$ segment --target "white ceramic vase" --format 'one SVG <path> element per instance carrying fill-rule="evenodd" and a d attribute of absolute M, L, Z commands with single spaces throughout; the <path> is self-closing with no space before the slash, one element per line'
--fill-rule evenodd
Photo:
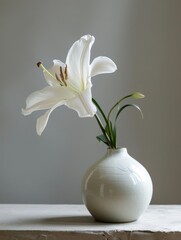
<path fill-rule="evenodd" d="M 99 221 L 108 222 L 129 222 L 137 220 L 140 216 L 145 210 L 148 206 L 151 200 L 153 188 L 152 183 L 150 176 L 144 167 L 138 162 L 129 155 L 126 148 L 121 148 L 117 149 L 108 149 L 106 155 L 92 166 L 87 172 L 84 177 L 82 183 L 82 195 L 83 201 L 89 211 L 94 218 Z"/>

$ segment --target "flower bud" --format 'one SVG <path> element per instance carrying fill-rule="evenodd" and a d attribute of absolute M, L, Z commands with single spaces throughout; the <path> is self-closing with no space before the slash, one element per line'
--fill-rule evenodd
<path fill-rule="evenodd" d="M 132 94 L 132 97 L 136 99 L 144 98 L 145 96 L 143 94 L 139 92 L 136 92 Z"/>

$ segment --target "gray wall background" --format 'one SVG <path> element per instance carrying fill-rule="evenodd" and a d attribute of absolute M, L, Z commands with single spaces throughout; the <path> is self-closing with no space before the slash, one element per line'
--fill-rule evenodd
<path fill-rule="evenodd" d="M 42 113 L 38 112 L 27 117 L 21 116 L 21 108 L 25 106 L 26 97 L 33 91 L 41 89 L 46 85 L 42 73 L 36 66 L 37 61 L 42 60 L 47 67 L 51 66 L 53 59 L 65 60 L 67 52 L 72 43 L 87 33 L 94 35 L 96 39 L 92 53 L 92 59 L 97 56 L 102 55 L 108 56 L 116 62 L 118 69 L 116 73 L 98 76 L 93 79 L 93 95 L 100 103 L 106 111 L 121 97 L 133 91 L 141 91 L 146 95 L 146 99 L 137 101 L 144 112 L 144 120 L 142 121 L 139 114 L 133 108 L 121 115 L 119 128 L 120 134 L 119 138 L 120 146 L 126 146 L 130 154 L 146 167 L 152 177 L 154 185 L 154 193 L 152 203 L 168 204 L 181 203 L 181 175 L 181 146 L 180 142 L 181 130 L 180 124 L 181 114 L 180 102 L 181 82 L 181 1 L 176 0 L 51 0 L 25 1 L 21 0 L 0 0 L 0 126 L 0 203 L 81 203 L 81 197 L 80 186 L 82 177 L 87 168 L 103 155 L 107 148 L 97 142 L 95 138 L 100 132 L 96 122 L 93 118 L 80 119 L 75 112 L 65 107 L 61 107 L 52 113 L 47 128 L 41 137 L 37 136 L 35 129 L 36 119 Z"/>

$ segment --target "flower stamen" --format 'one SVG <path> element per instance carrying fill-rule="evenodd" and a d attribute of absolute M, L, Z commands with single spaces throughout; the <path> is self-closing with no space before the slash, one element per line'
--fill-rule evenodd
<path fill-rule="evenodd" d="M 65 80 L 65 79 L 62 68 L 60 65 L 60 77 L 65 86 L 67 86 L 67 84 Z"/>
<path fill-rule="evenodd" d="M 65 80 L 69 79 L 68 78 L 68 70 L 67 65 L 66 63 L 65 72 L 64 70 L 65 76 Z"/>
<path fill-rule="evenodd" d="M 63 84 L 61 80 L 61 78 L 60 80 L 58 76 L 55 72 L 55 76 L 57 80 L 60 84 L 62 87 L 63 85 Z"/>
<path fill-rule="evenodd" d="M 61 65 L 60 68 L 60 77 L 62 81 L 64 81 L 64 77 Z"/>
<path fill-rule="evenodd" d="M 80 93 L 79 89 L 78 89 L 69 82 L 66 82 L 67 79 L 68 81 L 68 70 L 67 63 L 64 71 L 64 74 L 61 66 L 60 67 L 60 78 L 55 72 L 55 76 L 50 73 L 43 65 L 41 61 L 40 60 L 37 64 L 37 67 L 42 68 L 44 72 L 45 72 L 55 80 L 59 82 L 60 86 L 63 86 L 68 87 L 78 94 Z M 65 74 L 65 78 L 64 76 Z"/>

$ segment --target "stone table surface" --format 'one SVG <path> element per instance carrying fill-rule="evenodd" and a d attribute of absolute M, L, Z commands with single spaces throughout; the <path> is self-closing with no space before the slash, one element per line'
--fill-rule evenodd
<path fill-rule="evenodd" d="M 82 240 L 97 240 L 158 240 L 181 240 L 181 205 L 150 205 L 143 215 L 135 222 L 127 223 L 108 223 L 96 222 L 91 216 L 84 205 L 22 205 L 0 204 L 0 240 L 35 240 Z"/>

